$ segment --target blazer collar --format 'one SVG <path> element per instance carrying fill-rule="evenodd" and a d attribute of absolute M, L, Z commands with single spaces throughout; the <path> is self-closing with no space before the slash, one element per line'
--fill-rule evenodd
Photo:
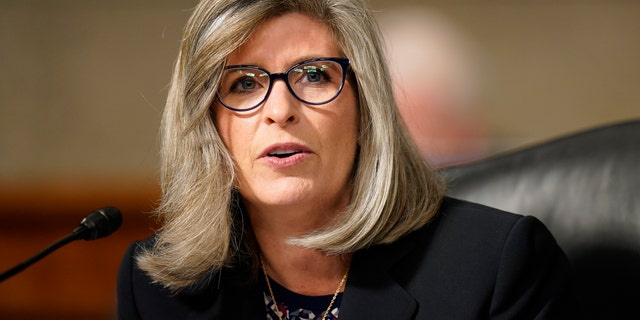
<path fill-rule="evenodd" d="M 418 306 L 416 301 L 393 276 L 392 269 L 408 254 L 412 251 L 415 246 L 414 233 L 390 245 L 378 245 L 355 253 L 351 264 L 351 268 L 345 291 L 342 299 L 339 316 L 341 320 L 360 319 L 412 319 Z"/>
<path fill-rule="evenodd" d="M 417 243 L 416 236 L 427 228 L 423 228 L 389 245 L 378 245 L 356 252 L 352 259 L 349 276 L 341 303 L 339 320 L 372 319 L 390 319 L 405 320 L 414 318 L 418 304 L 412 295 L 406 291 L 403 285 L 396 280 L 393 271 L 394 267 L 401 263 L 404 258 L 413 251 Z M 227 315 L 231 318 L 246 319 L 258 319 L 264 317 L 264 307 L 261 286 L 255 283 L 240 285 L 237 282 L 233 285 L 222 285 L 222 290 L 218 292 L 218 302 L 211 311 L 215 314 L 221 313 Z M 247 276 L 244 270 L 227 272 L 235 276 L 239 272 L 245 280 Z M 211 288 L 220 286 L 210 282 L 208 287 L 214 291 L 220 290 Z M 206 295 L 213 299 L 212 295 Z"/>

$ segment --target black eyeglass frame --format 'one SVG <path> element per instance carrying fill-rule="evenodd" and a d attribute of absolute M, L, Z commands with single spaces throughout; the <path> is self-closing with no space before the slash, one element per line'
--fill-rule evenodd
<path fill-rule="evenodd" d="M 217 100 L 226 108 L 232 111 L 239 112 L 246 112 L 254 110 L 263 104 L 269 97 L 275 81 L 279 79 L 284 81 L 290 93 L 298 100 L 306 104 L 316 106 L 326 104 L 336 99 L 340 94 L 343 89 L 346 80 L 348 67 L 350 66 L 350 62 L 348 58 L 327 57 L 329 58 L 316 58 L 302 61 L 290 67 L 287 71 L 280 73 L 271 73 L 267 70 L 261 67 L 252 65 L 236 65 L 225 67 L 224 70 L 244 69 L 248 68 L 260 70 L 266 73 L 269 77 L 269 86 L 263 99 L 261 100 L 255 105 L 249 108 L 242 108 L 242 109 L 231 107 L 224 102 L 218 92 L 216 92 Z M 337 63 L 342 67 L 342 77 L 340 86 L 334 96 L 326 101 L 318 102 L 312 102 L 304 100 L 297 95 L 291 86 L 288 79 L 290 72 L 302 65 L 321 61 L 329 61 Z"/>

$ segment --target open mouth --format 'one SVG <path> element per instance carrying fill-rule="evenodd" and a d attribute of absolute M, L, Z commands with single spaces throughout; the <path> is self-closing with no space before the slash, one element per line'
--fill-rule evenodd
<path fill-rule="evenodd" d="M 301 150 L 278 150 L 268 153 L 269 158 L 270 157 L 285 158 L 298 154 L 302 152 Z"/>

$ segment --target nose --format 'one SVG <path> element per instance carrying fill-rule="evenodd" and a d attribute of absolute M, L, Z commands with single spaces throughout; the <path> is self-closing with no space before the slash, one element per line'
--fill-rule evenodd
<path fill-rule="evenodd" d="M 299 122 L 299 102 L 289 90 L 285 82 L 281 79 L 277 79 L 272 85 L 272 89 L 263 106 L 262 109 L 264 120 L 267 124 L 276 124 L 282 127 Z"/>

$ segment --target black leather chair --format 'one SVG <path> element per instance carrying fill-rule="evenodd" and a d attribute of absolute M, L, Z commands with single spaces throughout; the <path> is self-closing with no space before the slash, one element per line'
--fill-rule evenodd
<path fill-rule="evenodd" d="M 556 139 L 537 145 L 466 164 L 445 168 L 441 170 L 448 182 L 451 196 L 480 203 L 512 212 L 536 216 L 547 225 L 574 265 L 575 289 L 587 317 L 595 319 L 640 319 L 640 119 L 601 127 Z"/>

